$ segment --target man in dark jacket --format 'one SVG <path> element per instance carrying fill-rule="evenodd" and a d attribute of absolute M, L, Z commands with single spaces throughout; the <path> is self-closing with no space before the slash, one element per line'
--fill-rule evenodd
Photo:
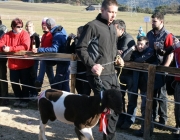
<path fill-rule="evenodd" d="M 118 20 L 116 20 L 112 23 L 115 25 L 117 32 L 118 39 L 117 46 L 118 51 L 120 52 L 123 59 L 123 60 L 128 61 L 130 60 L 131 54 L 132 53 L 127 53 L 127 50 L 136 44 L 132 36 L 126 32 L 126 26 L 124 21 L 120 19 Z M 133 85 L 132 76 L 132 72 L 131 70 L 123 69 L 120 76 L 121 88 L 123 90 L 128 90 L 130 93 L 132 90 Z M 128 117 L 129 119 L 129 121 L 125 121 L 126 117 L 126 115 L 122 114 L 119 116 L 119 120 L 117 126 L 118 127 L 120 127 L 122 129 L 128 129 L 135 120 L 135 117 Z M 125 92 L 122 91 L 123 108 L 123 112 L 126 112 L 125 107 Z M 118 74 L 119 75 L 120 70 L 121 69 L 117 68 Z M 131 94 L 128 94 L 128 101 L 129 99 Z M 135 108 L 134 114 L 136 113 L 136 109 Z M 132 113 L 131 115 L 133 115 Z"/>
<path fill-rule="evenodd" d="M 120 89 L 116 74 L 115 72 L 114 63 L 115 62 L 120 65 L 124 65 L 124 61 L 120 58 L 115 61 L 118 53 L 116 45 L 117 37 L 115 26 L 111 23 L 115 20 L 116 14 L 118 10 L 118 6 L 117 1 L 113 0 L 105 0 L 102 2 L 101 13 L 96 18 L 96 19 L 88 23 L 84 26 L 83 31 L 79 39 L 76 50 L 77 53 L 82 62 L 86 65 L 87 73 L 87 78 L 91 87 L 94 92 L 95 95 L 100 94 L 102 90 L 105 90 L 113 88 L 116 89 Z M 108 123 L 106 131 L 107 131 L 107 135 L 103 132 L 103 139 L 106 140 L 115 140 L 116 138 L 115 136 L 116 126 L 118 119 L 118 114 L 116 113 L 112 110 L 110 110 L 111 113 L 107 115 Z"/>
<path fill-rule="evenodd" d="M 163 13 L 157 12 L 151 16 L 152 18 L 152 30 L 147 33 L 147 37 L 149 41 L 149 48 L 150 46 L 153 50 L 155 46 L 156 47 L 157 44 L 161 44 L 163 47 L 163 49 L 172 46 L 173 42 L 173 39 L 172 34 L 167 31 L 164 26 L 164 17 Z M 164 100 L 167 100 L 167 95 L 166 86 L 170 86 L 165 84 L 165 78 L 167 77 L 163 76 L 161 77 L 164 79 L 162 87 L 154 91 L 154 97 L 156 97 L 161 99 L 163 100 L 154 100 L 153 105 L 153 118 L 154 120 L 157 119 L 158 114 L 159 116 L 159 123 L 165 125 L 167 121 L 167 102 Z M 157 56 L 159 61 L 159 65 L 166 66 L 164 67 L 169 67 L 173 59 L 174 55 L 173 53 L 172 53 L 168 55 L 162 56 L 159 51 L 156 51 Z M 158 110 L 157 112 L 157 108 L 159 106 Z M 158 104 L 160 105 L 157 105 Z"/>

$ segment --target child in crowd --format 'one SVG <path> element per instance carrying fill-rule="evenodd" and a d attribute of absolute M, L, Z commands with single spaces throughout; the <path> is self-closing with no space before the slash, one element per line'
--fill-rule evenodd
<path fill-rule="evenodd" d="M 146 34 L 147 33 L 143 32 L 143 28 L 141 26 L 138 31 L 137 39 L 141 37 L 142 36 L 146 36 Z"/>
<path fill-rule="evenodd" d="M 41 60 L 40 63 L 39 73 L 35 82 L 35 86 L 37 87 L 37 92 L 40 92 L 41 91 L 40 87 L 42 86 L 44 78 L 45 72 L 46 72 L 50 84 L 53 84 L 54 77 L 53 66 L 47 65 L 45 60 Z M 40 47 L 44 48 L 51 47 L 52 45 L 52 35 L 48 28 L 47 29 L 46 20 L 48 19 L 46 16 L 44 19 L 43 17 L 42 24 L 42 29 L 44 34 L 42 36 L 41 41 L 41 45 Z M 37 53 L 37 49 L 39 48 L 33 48 L 33 52 Z"/>
<path fill-rule="evenodd" d="M 156 54 L 155 54 L 153 49 L 149 47 L 149 45 L 147 37 L 142 36 L 138 38 L 137 42 L 137 46 L 133 46 L 127 51 L 127 55 L 128 53 L 132 53 L 131 56 L 131 61 L 143 63 L 148 63 L 157 65 L 158 64 L 158 60 Z M 148 76 L 147 72 L 145 72 L 133 71 L 133 92 L 138 93 L 138 89 L 140 89 L 140 94 L 145 95 L 146 95 L 147 90 L 147 86 Z M 132 94 L 130 99 L 128 103 L 128 108 L 127 112 L 128 114 L 132 114 L 132 110 L 133 112 L 137 105 L 137 95 Z M 141 110 L 142 116 L 144 119 L 145 112 L 146 98 L 144 97 L 142 97 Z M 139 131 L 138 129 L 135 133 L 136 136 L 143 136 L 144 126 L 144 120 L 141 125 L 141 127 Z M 154 88 L 157 88 L 161 86 L 159 81 L 161 80 L 161 76 L 160 75 L 156 75 L 155 85 Z M 151 128 L 151 133 L 150 131 L 151 135 L 153 131 L 153 126 Z"/>

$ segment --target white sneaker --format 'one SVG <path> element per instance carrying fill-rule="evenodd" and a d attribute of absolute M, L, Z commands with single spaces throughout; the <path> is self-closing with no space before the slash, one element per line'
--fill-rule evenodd
<path fill-rule="evenodd" d="M 17 100 L 13 105 L 15 106 L 13 107 L 18 107 L 20 105 L 21 101 L 19 100 Z"/>
<path fill-rule="evenodd" d="M 28 102 L 26 102 L 22 101 L 19 105 L 19 106 L 24 108 L 28 106 Z"/>

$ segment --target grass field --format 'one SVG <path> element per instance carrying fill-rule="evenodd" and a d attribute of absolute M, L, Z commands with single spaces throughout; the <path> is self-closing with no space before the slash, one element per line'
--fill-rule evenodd
<path fill-rule="evenodd" d="M 95 11 L 89 12 L 85 11 L 85 6 L 74 6 L 66 4 L 56 4 L 36 3 L 38 4 L 32 3 L 27 3 L 11 1 L 8 1 L 4 2 L 0 2 L 0 15 L 4 24 L 7 26 L 10 31 L 10 26 L 11 20 L 17 17 L 23 19 L 24 25 L 28 20 L 32 20 L 34 23 L 36 28 L 36 32 L 42 36 L 41 23 L 42 18 L 46 17 L 50 17 L 54 18 L 57 22 L 59 24 L 63 26 L 66 30 L 68 34 L 72 33 L 76 33 L 76 29 L 80 26 L 85 24 L 89 21 L 93 20 L 97 15 L 100 11 Z M 145 15 L 150 17 L 152 15 L 139 13 L 135 14 L 132 14 L 128 12 L 118 12 L 117 17 L 117 19 L 122 19 L 126 22 L 127 28 L 127 32 L 131 34 L 135 39 L 140 26 L 142 26 L 144 30 L 145 32 L 146 30 L 146 23 L 144 23 L 144 19 Z M 179 15 L 165 15 L 165 27 L 172 33 L 180 38 L 180 20 Z M 165 131 L 160 131 L 162 130 L 155 129 L 155 132 L 152 139 L 165 140 L 172 139 L 171 135 L 169 130 Z M 175 122 L 174 121 L 174 105 L 172 104 L 168 104 L 168 125 L 174 127 Z M 129 131 L 124 131 L 131 134 L 134 129 L 139 129 L 140 125 L 139 126 L 139 122 L 138 122 L 133 125 Z M 152 29 L 151 28 L 151 23 L 148 23 L 148 30 Z M 138 107 L 138 111 L 137 115 L 140 116 L 140 107 Z M 167 99 L 173 100 L 173 99 L 172 95 Z"/>
<path fill-rule="evenodd" d="M 66 30 L 68 34 L 72 33 L 76 33 L 77 26 L 78 27 L 82 25 L 83 25 L 92 20 L 96 17 L 99 12 L 100 11 L 93 11 L 89 12 L 85 10 L 85 6 L 75 6 L 67 4 L 63 4 L 43 3 L 28 3 L 11 1 L 8 1 L 4 2 L 0 2 L 0 14 L 4 24 L 10 29 L 10 24 L 12 19 L 18 17 L 23 19 L 24 24 L 29 20 L 33 21 L 36 27 L 36 32 L 41 35 L 42 35 L 41 26 L 41 22 L 42 18 L 47 17 L 51 17 L 56 19 L 57 23 L 62 25 Z M 127 28 L 127 32 L 131 34 L 135 39 L 140 26 L 142 26 L 145 32 L 146 30 L 146 22 L 145 24 L 144 19 L 145 15 L 150 17 L 152 15 L 140 13 L 122 12 L 118 12 L 116 20 L 117 19 L 122 19 L 126 22 Z M 179 15 L 165 15 L 165 26 L 169 31 L 170 32 L 177 36 L 180 36 L 180 20 Z M 147 24 L 147 30 L 151 30 L 151 22 Z"/>

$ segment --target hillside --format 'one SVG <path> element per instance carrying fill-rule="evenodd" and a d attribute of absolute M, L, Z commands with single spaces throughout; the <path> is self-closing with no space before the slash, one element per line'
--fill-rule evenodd
<path fill-rule="evenodd" d="M 134 5 L 141 7 L 141 8 L 145 8 L 147 7 L 153 9 L 158 6 L 163 5 L 169 5 L 175 3 L 176 3 L 180 4 L 180 0 L 170 0 L 172 1 L 168 0 L 150 0 L 152 1 L 146 0 L 117 0 L 119 4 L 133 5 L 134 2 L 136 4 Z"/>

